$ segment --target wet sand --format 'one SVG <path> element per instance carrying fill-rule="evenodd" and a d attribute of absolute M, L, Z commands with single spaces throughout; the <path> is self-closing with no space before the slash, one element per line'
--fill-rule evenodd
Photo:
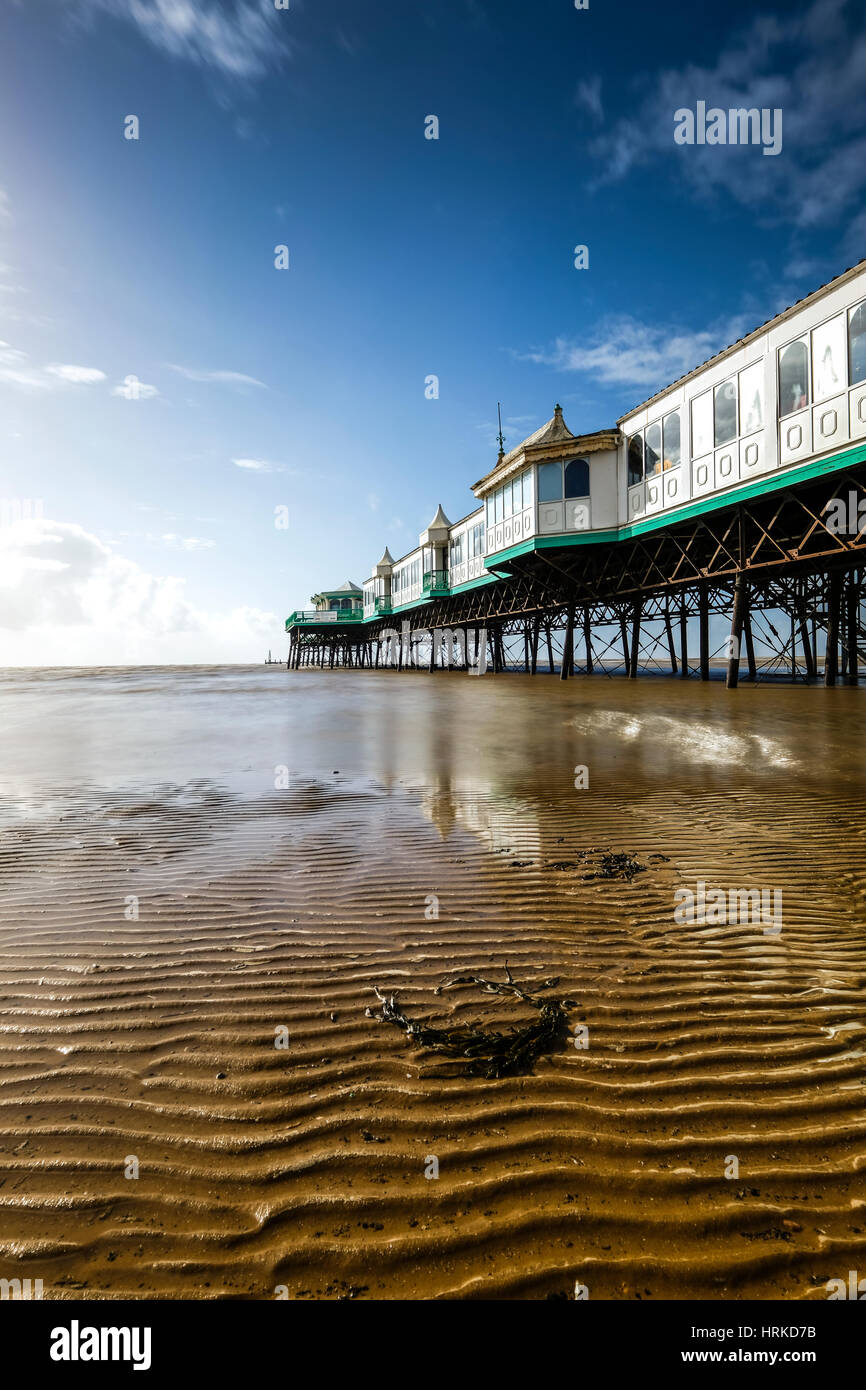
<path fill-rule="evenodd" d="M 826 1299 L 826 1281 L 866 1267 L 866 982 L 863 691 L 743 686 L 736 692 L 673 680 L 405 674 L 288 672 L 276 667 L 0 674 L 0 1278 L 42 1278 L 45 1298 L 358 1298 L 570 1298 L 579 1279 L 593 1298 Z M 526 1075 L 486 1081 L 410 1046 L 398 1030 L 365 1016 L 377 985 L 423 1021 L 508 1027 L 528 1020 L 524 1004 L 465 985 L 433 992 L 452 973 L 504 978 L 505 962 L 528 989 L 557 976 L 553 994 L 574 999 L 568 1023 L 589 1028 L 587 1050 L 567 1040 Z M 753 924 L 677 924 L 673 892 L 701 880 L 713 887 L 781 889 L 784 921 L 778 937 Z M 631 881 L 590 878 L 606 853 L 629 853 L 646 868 Z M 575 767 L 588 767 L 589 788 L 575 788 Z"/>

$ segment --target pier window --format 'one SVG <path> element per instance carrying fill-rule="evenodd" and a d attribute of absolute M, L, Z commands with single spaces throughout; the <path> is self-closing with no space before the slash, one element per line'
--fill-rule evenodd
<path fill-rule="evenodd" d="M 809 356 L 806 342 L 802 340 L 791 344 L 779 351 L 779 409 L 781 419 L 809 405 Z"/>
<path fill-rule="evenodd" d="M 859 384 L 866 379 L 866 301 L 851 311 L 849 326 L 849 344 L 850 380 L 851 385 Z"/>
<path fill-rule="evenodd" d="M 815 402 L 828 399 L 846 388 L 846 353 L 844 316 L 840 314 L 814 330 L 812 336 L 813 398 Z"/>
<path fill-rule="evenodd" d="M 641 433 L 630 437 L 628 441 L 627 457 L 628 477 L 628 485 L 632 486 L 643 481 L 643 439 Z M 543 500 L 540 493 L 540 500 Z"/>
<path fill-rule="evenodd" d="M 714 443 L 717 448 L 728 443 L 737 437 L 737 393 L 736 378 L 721 384 L 714 389 Z"/>
<path fill-rule="evenodd" d="M 679 465 L 681 461 L 681 420 L 679 411 L 675 411 L 664 417 L 663 428 L 663 466 L 665 470 Z"/>
<path fill-rule="evenodd" d="M 539 501 L 544 502 L 562 500 L 562 464 L 558 462 L 547 462 L 539 465 L 538 472 L 538 491 Z"/>
<path fill-rule="evenodd" d="M 691 458 L 699 458 L 711 451 L 713 447 L 713 396 L 709 390 L 691 401 Z"/>
<path fill-rule="evenodd" d="M 579 458 L 568 462 L 565 466 L 565 495 L 567 499 L 587 497 L 590 492 L 590 475 L 589 464 L 586 459 Z"/>
<path fill-rule="evenodd" d="M 512 515 L 512 486 L 510 481 L 502 488 L 503 506 L 503 519 L 509 519 Z"/>
<path fill-rule="evenodd" d="M 495 522 L 499 522 L 503 520 L 502 507 L 502 494 L 501 489 L 498 489 L 494 495 L 494 514 Z"/>
<path fill-rule="evenodd" d="M 739 380 L 741 434 L 747 436 L 763 428 L 764 422 L 763 393 L 763 383 L 764 365 L 763 361 L 758 361 L 740 373 Z"/>
<path fill-rule="evenodd" d="M 661 423 L 655 423 L 647 428 L 645 434 L 645 473 L 647 477 L 661 472 L 661 460 L 662 440 Z"/>
<path fill-rule="evenodd" d="M 452 568 L 461 564 L 463 560 L 463 532 L 450 540 L 450 564 Z"/>

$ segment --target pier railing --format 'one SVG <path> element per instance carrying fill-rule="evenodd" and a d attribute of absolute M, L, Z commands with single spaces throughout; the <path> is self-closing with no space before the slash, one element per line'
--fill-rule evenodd
<path fill-rule="evenodd" d="M 358 622 L 363 620 L 363 612 L 359 610 L 295 610 L 286 621 L 286 630 L 293 626 L 329 624 L 333 623 Z"/>
<path fill-rule="evenodd" d="M 448 572 L 444 571 L 430 571 L 423 574 L 422 592 L 423 596 L 446 595 L 450 592 Z"/>

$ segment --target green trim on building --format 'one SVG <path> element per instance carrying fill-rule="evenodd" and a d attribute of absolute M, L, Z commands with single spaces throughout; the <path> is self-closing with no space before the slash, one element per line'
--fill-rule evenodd
<path fill-rule="evenodd" d="M 866 461 L 866 441 L 839 453 L 801 465 L 786 466 L 745 485 L 741 484 L 721 494 L 686 504 L 675 510 L 660 512 L 649 518 L 620 527 L 597 531 L 537 536 L 495 554 L 490 563 L 504 567 L 505 573 L 490 573 L 452 588 L 447 596 L 455 596 L 485 585 L 510 578 L 508 566 L 510 559 L 535 551 L 585 545 L 607 544 L 629 539 L 768 493 Z M 360 620 L 364 623 L 379 622 L 383 616 L 394 616 L 428 606 L 434 599 L 425 597 L 410 603 L 393 607 L 390 614 L 361 619 L 360 614 L 344 615 L 353 626 Z M 332 629 L 343 624 L 332 621 L 314 625 Z M 286 624 L 287 631 L 297 614 L 292 614 Z M 311 626 L 309 622 L 297 626 Z"/>
<path fill-rule="evenodd" d="M 649 518 L 619 528 L 570 534 L 559 533 L 547 536 L 537 536 L 500 552 L 489 558 L 497 565 L 507 563 L 512 558 L 541 549 L 608 543 L 632 538 L 767 493 L 866 461 L 866 443 L 834 455 L 799 466 L 788 466 L 782 471 L 765 474 L 751 483 L 733 488 L 723 494 L 687 504 L 674 511 L 665 510 Z"/>

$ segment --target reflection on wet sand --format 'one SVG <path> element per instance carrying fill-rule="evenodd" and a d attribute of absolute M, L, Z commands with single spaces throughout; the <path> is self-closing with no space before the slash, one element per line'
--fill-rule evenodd
<path fill-rule="evenodd" d="M 593 1298 L 826 1298 L 826 1281 L 865 1263 L 863 1054 L 866 1043 L 861 695 L 857 690 L 722 689 L 668 681 L 557 680 L 205 669 L 4 678 L 0 689 L 14 734 L 0 731 L 0 980 L 0 1277 L 42 1277 L 47 1297 L 293 1297 L 560 1297 L 584 1282 Z M 504 979 L 505 963 L 528 986 L 555 975 L 589 1041 L 537 1060 L 532 1074 L 489 1081 L 461 1075 L 366 1016 L 376 985 L 433 1025 L 523 1023 L 520 1002 L 461 985 L 437 995 L 443 976 L 473 972 Z M 676 922 L 675 892 L 702 882 L 725 890 L 763 888 L 782 894 L 782 931 L 773 937 L 755 923 Z M 603 856 L 632 856 L 642 868 L 632 879 L 596 877 Z"/>

